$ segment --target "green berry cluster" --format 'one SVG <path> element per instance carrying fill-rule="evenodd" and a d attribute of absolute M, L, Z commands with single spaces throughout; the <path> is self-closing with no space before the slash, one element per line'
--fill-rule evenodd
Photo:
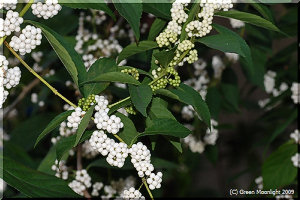
<path fill-rule="evenodd" d="M 169 75 L 168 82 L 171 85 L 175 87 L 178 87 L 181 82 L 180 77 L 178 74 L 178 73 L 174 68 L 170 67 L 169 66 L 166 70 Z M 169 78 L 173 76 L 175 78 Z"/>
<path fill-rule="evenodd" d="M 134 110 L 133 106 L 128 106 L 124 108 L 127 113 L 134 115 L 136 115 L 136 111 Z"/>
<path fill-rule="evenodd" d="M 95 96 L 96 95 L 92 94 L 90 95 L 86 98 L 81 98 L 78 103 L 78 107 L 81 107 L 83 111 L 87 111 L 90 107 L 92 105 L 96 103 Z"/>
<path fill-rule="evenodd" d="M 154 84 L 150 86 L 152 90 L 153 91 L 163 88 L 165 88 L 166 87 L 168 83 L 168 80 L 165 75 L 163 78 L 161 78 L 154 83 Z"/>
<path fill-rule="evenodd" d="M 137 80 L 139 80 L 139 73 L 137 69 L 133 68 L 131 69 L 124 69 L 120 71 L 123 73 L 124 73 L 128 74 L 132 76 Z"/>

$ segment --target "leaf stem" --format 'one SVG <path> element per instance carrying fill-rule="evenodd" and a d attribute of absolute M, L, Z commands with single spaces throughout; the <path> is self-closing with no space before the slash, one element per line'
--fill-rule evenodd
<path fill-rule="evenodd" d="M 30 0 L 22 10 L 19 14 L 20 17 L 24 16 L 25 14 L 34 2 L 34 0 Z M 8 36 L 3 36 L 5 37 L 0 38 L 0 46 L 1 46 L 7 37 Z"/>
<path fill-rule="evenodd" d="M 75 108 L 78 107 L 61 94 L 53 87 L 44 79 L 33 70 L 19 55 L 12 49 L 6 41 L 4 41 L 5 46 L 9 49 L 12 53 L 30 72 L 42 82 L 56 95 L 60 97 L 62 99 L 67 103 Z"/>
<path fill-rule="evenodd" d="M 142 179 L 143 183 L 144 184 L 151 199 L 152 200 L 154 200 L 153 196 L 149 188 L 145 178 Z"/>

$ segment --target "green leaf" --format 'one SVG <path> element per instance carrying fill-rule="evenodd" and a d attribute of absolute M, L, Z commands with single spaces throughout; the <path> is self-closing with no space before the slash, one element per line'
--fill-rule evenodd
<path fill-rule="evenodd" d="M 126 100 L 119 103 L 111 107 L 108 113 L 108 115 L 110 115 L 119 109 L 130 105 L 131 104 L 131 100 L 130 99 L 126 99 Z"/>
<path fill-rule="evenodd" d="M 90 9 L 101 10 L 108 14 L 109 16 L 113 18 L 113 20 L 116 20 L 116 18 L 114 14 L 105 2 L 104 0 L 86 0 L 79 2 L 77 1 L 79 0 L 68 0 L 67 3 L 64 3 L 67 1 L 61 0 L 59 0 L 59 3 L 63 5 L 71 8 L 80 9 Z M 80 3 L 83 2 L 85 3 Z"/>
<path fill-rule="evenodd" d="M 147 135 L 166 135 L 183 138 L 190 134 L 191 132 L 191 131 L 175 120 L 166 118 L 157 118 L 152 120 L 153 124 L 153 125 L 147 128 L 146 129 L 139 137 Z"/>
<path fill-rule="evenodd" d="M 151 162 L 156 169 L 178 169 L 179 165 L 178 167 L 178 164 L 172 162 L 161 158 L 156 157 L 152 157 L 151 160 Z"/>
<path fill-rule="evenodd" d="M 296 144 L 291 142 L 287 142 L 281 146 L 267 158 L 263 165 L 262 169 L 263 183 L 264 189 L 268 190 L 269 189 L 276 189 L 281 188 L 290 184 L 294 181 L 297 176 L 298 168 L 294 166 L 291 160 L 291 157 L 295 155 L 297 152 L 297 146 Z"/>
<path fill-rule="evenodd" d="M 221 90 L 225 100 L 227 101 L 227 103 L 233 107 L 235 111 L 239 111 L 239 93 L 237 85 L 230 84 L 224 83 L 222 83 L 221 86 Z"/>
<path fill-rule="evenodd" d="M 75 197 L 81 197 L 75 193 L 72 189 L 68 187 L 67 182 L 54 176 L 39 172 L 27 167 L 20 163 L 12 160 L 6 157 L 0 155 L 1 161 L 0 170 L 3 171 L 3 177 L 4 181 L 22 193 L 29 197 L 35 197 L 39 198 L 44 197 L 54 197 L 58 198 Z"/>
<path fill-rule="evenodd" d="M 118 10 L 119 14 L 125 18 L 132 28 L 134 32 L 137 39 L 138 41 L 140 37 L 140 29 L 139 31 L 140 25 L 140 21 L 142 14 L 142 0 L 133 0 L 135 1 L 129 0 L 112 0 L 116 9 Z"/>
<path fill-rule="evenodd" d="M 212 118 L 217 119 L 218 119 L 219 114 L 221 109 L 221 105 L 222 97 L 219 91 L 216 87 L 211 87 L 207 89 L 206 101 L 209 108 L 209 110 L 211 114 Z"/>
<path fill-rule="evenodd" d="M 275 22 L 271 11 L 268 7 L 262 4 L 256 3 L 252 3 L 256 1 L 254 1 L 250 0 L 253 2 L 249 4 L 260 13 L 264 18 L 273 23 Z"/>
<path fill-rule="evenodd" d="M 181 102 L 186 103 L 184 104 L 192 105 L 195 110 L 201 118 L 206 124 L 210 129 L 211 124 L 210 121 L 211 118 L 209 110 L 207 105 L 203 99 L 202 98 L 200 94 L 191 87 L 184 84 L 181 84 L 179 88 L 177 89 L 172 89 L 171 92 L 172 92 L 178 96 Z"/>
<path fill-rule="evenodd" d="M 66 111 L 56 116 L 47 126 L 43 131 L 38 137 L 36 140 L 34 147 L 38 144 L 40 140 L 46 136 L 46 135 L 52 131 L 57 127 L 64 121 L 66 120 L 69 115 L 74 111 L 72 110 L 68 110 L 70 111 Z"/>
<path fill-rule="evenodd" d="M 155 40 L 155 39 L 163 29 L 167 23 L 167 22 L 161 19 L 157 18 L 156 18 L 152 24 L 151 26 L 147 40 L 151 41 Z"/>
<path fill-rule="evenodd" d="M 131 163 L 129 159 L 126 159 L 124 164 L 122 168 L 117 168 L 119 167 L 112 166 L 109 164 L 108 163 L 105 158 L 102 158 L 98 159 L 92 162 L 88 165 L 86 169 L 89 170 L 90 168 L 97 167 L 108 169 L 125 170 L 133 170 L 134 168 L 134 167 Z"/>
<path fill-rule="evenodd" d="M 156 53 L 153 54 L 153 56 L 160 62 L 158 63 L 164 67 L 167 67 L 169 64 L 173 59 L 175 55 L 176 48 L 171 49 L 173 50 L 165 51 L 167 50 L 160 51 Z"/>
<path fill-rule="evenodd" d="M 253 63 L 251 52 L 249 47 L 243 38 L 242 38 L 236 33 L 222 26 L 215 24 L 213 26 L 219 33 L 220 34 L 204 37 L 203 38 L 196 40 L 196 41 L 201 43 L 211 48 L 219 50 L 225 52 L 236 53 L 240 55 L 240 61 L 244 61 L 245 65 L 243 65 L 248 75 L 252 81 L 254 83 L 258 85 L 260 85 L 260 84 L 255 77 L 256 76 L 256 72 L 254 68 Z"/>
<path fill-rule="evenodd" d="M 143 116 L 147 117 L 147 107 L 151 101 L 152 97 L 152 90 L 149 85 L 145 84 L 142 84 L 138 86 L 129 85 L 129 91 L 131 99 L 135 107 Z"/>
<path fill-rule="evenodd" d="M 17 126 L 10 132 L 11 138 L 11 142 L 22 147 L 27 151 L 32 149 L 35 143 L 35 138 L 39 137 L 38 136 L 49 123 L 53 117 L 56 115 L 53 113 L 45 113 L 43 114 L 39 114 L 32 117 L 22 122 Z"/>
<path fill-rule="evenodd" d="M 32 168 L 35 168 L 36 166 L 36 164 L 33 159 L 29 156 L 25 150 L 25 149 L 18 145 L 17 145 L 10 141 L 5 141 L 4 139 L 3 143 L 4 143 L 3 149 L 1 147 L 1 151 L 4 149 L 3 154 L 6 157 L 16 160 L 21 163 Z"/>
<path fill-rule="evenodd" d="M 155 91 L 155 94 L 157 94 L 165 96 L 176 100 L 180 101 L 179 97 L 177 95 L 170 91 L 166 89 L 159 89 Z"/>
<path fill-rule="evenodd" d="M 40 23 L 27 20 L 25 22 L 29 23 L 41 29 L 44 35 L 47 39 L 60 59 L 71 76 L 75 84 L 78 86 L 81 81 L 84 80 L 87 72 L 83 62 L 80 56 L 64 39 L 64 38 L 48 27 Z"/>
<path fill-rule="evenodd" d="M 97 77 L 98 75 L 110 72 L 116 72 L 117 70 L 117 66 L 115 62 L 115 59 L 109 58 L 101 58 L 94 62 L 88 71 L 86 80 L 91 80 Z M 86 84 L 81 87 L 84 97 L 88 97 L 91 94 L 98 94 L 104 90 L 108 87 L 110 83 L 108 82 L 102 82 L 104 83 L 100 83 Z"/>
<path fill-rule="evenodd" d="M 172 7 L 171 0 L 170 3 L 164 3 L 160 1 L 162 0 L 143 0 L 143 11 L 149 13 L 150 13 L 156 16 L 157 17 L 162 18 L 167 20 L 171 20 L 171 13 L 170 11 Z"/>
<path fill-rule="evenodd" d="M 153 41 L 142 41 L 137 44 L 134 43 L 127 46 L 121 51 L 118 57 L 117 63 L 119 64 L 121 61 L 129 57 L 139 53 L 145 52 L 145 51 L 153 49 L 158 47 L 157 43 Z"/>
<path fill-rule="evenodd" d="M 120 118 L 122 122 L 124 125 L 123 129 L 118 134 L 119 137 L 123 139 L 123 140 L 127 145 L 131 145 L 133 143 L 131 143 L 138 134 L 139 136 L 139 134 L 136 129 L 133 122 L 127 117 L 124 115 L 118 112 L 115 115 Z"/>
<path fill-rule="evenodd" d="M 235 10 L 231 10 L 227 11 L 220 11 L 214 14 L 217 16 L 229 18 L 232 18 L 243 21 L 250 24 L 257 26 L 274 31 L 281 32 L 273 23 L 259 16 L 249 13 L 239 11 Z"/>
<path fill-rule="evenodd" d="M 74 144 L 76 140 L 77 135 L 75 133 L 74 135 L 67 137 L 62 138 L 59 140 L 55 146 L 56 148 L 56 156 L 57 160 L 61 160 L 63 156 L 67 153 L 68 153 L 68 151 L 72 149 Z M 93 132 L 94 131 L 86 131 L 82 136 L 79 142 L 80 143 L 81 143 L 90 138 Z"/>
<path fill-rule="evenodd" d="M 115 82 L 126 83 L 135 85 L 139 85 L 141 83 L 135 79 L 131 76 L 127 74 L 120 72 L 108 72 L 106 73 L 105 73 L 98 75 L 95 77 L 89 80 L 82 83 L 82 85 L 87 84 L 101 82 Z"/>
<path fill-rule="evenodd" d="M 56 174 L 55 173 L 51 168 L 51 166 L 55 163 L 56 157 L 56 150 L 55 152 L 56 147 L 54 146 L 52 146 L 47 154 L 44 158 L 39 165 L 37 169 L 38 171 L 52 175 Z"/>
<path fill-rule="evenodd" d="M 85 114 L 80 123 L 76 132 L 76 139 L 74 144 L 73 147 L 77 146 L 77 145 L 79 142 L 82 136 L 90 121 L 93 114 L 94 109 L 96 105 L 92 105 L 89 109 Z"/>

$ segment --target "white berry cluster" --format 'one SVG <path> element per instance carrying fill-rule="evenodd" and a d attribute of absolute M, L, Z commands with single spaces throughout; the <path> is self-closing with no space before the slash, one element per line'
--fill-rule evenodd
<path fill-rule="evenodd" d="M 115 143 L 113 139 L 108 138 L 104 131 L 100 130 L 101 131 L 94 131 L 90 139 L 89 138 L 89 143 L 90 143 L 92 147 L 104 156 L 108 155 L 111 145 Z"/>
<path fill-rule="evenodd" d="M 16 9 L 16 6 L 18 2 L 17 0 L 1 0 L 0 7 L 0 9 L 12 10 Z"/>
<path fill-rule="evenodd" d="M 81 111 L 83 110 L 79 107 L 75 108 L 75 109 L 69 117 L 68 115 L 67 122 L 67 127 L 77 129 L 85 113 L 85 111 Z"/>
<path fill-rule="evenodd" d="M 123 195 L 122 193 L 122 198 L 127 200 L 134 199 L 138 200 L 145 199 L 144 195 L 143 197 L 139 190 L 137 190 L 133 187 L 129 188 L 128 190 L 124 190 Z"/>
<path fill-rule="evenodd" d="M 95 182 L 93 185 L 93 189 L 91 195 L 94 196 L 99 196 L 99 192 L 103 187 L 104 186 L 102 182 Z"/>
<path fill-rule="evenodd" d="M 284 91 L 288 90 L 289 87 L 288 87 L 287 83 L 283 82 L 279 85 L 279 88 L 275 88 L 276 84 L 275 77 L 276 79 L 276 72 L 269 70 L 264 76 L 264 83 L 265 91 L 269 94 L 270 94 L 274 97 L 276 97 L 283 93 Z M 258 105 L 262 108 L 266 106 L 270 101 L 270 98 L 265 98 L 267 99 L 259 100 Z M 273 107 L 268 106 L 266 109 L 268 110 L 272 108 Z M 273 106 L 275 106 L 274 104 Z"/>
<path fill-rule="evenodd" d="M 109 199 L 113 197 L 117 197 L 115 198 L 118 199 L 122 198 L 122 196 L 125 190 L 129 190 L 131 187 L 135 187 L 135 178 L 131 176 L 130 176 L 125 179 L 121 178 L 118 180 L 112 180 L 110 183 L 110 185 L 105 185 L 104 188 L 104 194 L 102 195 L 101 196 L 102 199 Z"/>
<path fill-rule="evenodd" d="M 212 30 L 212 26 L 211 26 L 213 19 L 214 12 L 217 10 L 222 10 L 226 11 L 231 8 L 233 7 L 232 1 L 230 0 L 202 0 L 200 3 L 200 7 L 202 7 L 202 11 L 198 14 L 198 18 L 202 20 L 196 20 L 192 21 L 187 25 L 185 30 L 188 34 L 189 37 L 202 37 L 208 34 Z"/>
<path fill-rule="evenodd" d="M 123 143 L 115 143 L 110 147 L 108 156 L 107 156 L 106 160 L 111 166 L 115 166 L 120 168 L 123 167 L 123 166 L 128 155 L 128 151 L 127 144 Z"/>
<path fill-rule="evenodd" d="M 215 145 L 218 138 L 218 130 L 215 128 L 218 124 L 215 120 L 211 119 L 211 130 L 207 129 L 206 132 L 205 137 L 204 135 L 203 141 L 199 138 L 191 134 L 184 138 L 183 141 L 189 148 L 192 152 L 197 153 L 203 153 L 206 145 Z M 185 124 L 186 127 L 192 131 L 194 130 L 194 127 L 190 124 Z"/>
<path fill-rule="evenodd" d="M 8 69 L 8 64 L 9 64 L 5 56 L 1 55 L 0 56 L 0 99 L 0 108 L 2 108 L 2 106 L 5 101 L 6 100 L 9 93 L 10 92 L 6 91 L 14 87 L 15 87 L 19 84 L 21 76 L 21 72 L 19 67 L 9 68 Z"/>
<path fill-rule="evenodd" d="M 298 129 L 297 129 L 292 133 L 290 134 L 290 138 L 294 140 L 296 142 L 294 143 L 299 143 L 299 140 L 300 134 Z"/>
<path fill-rule="evenodd" d="M 107 107 L 108 105 L 108 101 L 104 98 L 106 97 L 102 96 L 96 95 L 95 98 L 97 105 L 95 106 L 95 110 L 97 111 L 94 115 L 94 122 L 99 130 L 106 130 L 108 133 L 117 134 L 122 127 L 123 129 L 123 123 L 122 123 L 120 118 L 114 115 L 108 116 L 109 108 Z"/>
<path fill-rule="evenodd" d="M 76 133 L 76 128 L 70 127 L 67 126 L 67 122 L 62 122 L 60 125 L 59 130 L 59 134 L 63 137 L 67 137 Z"/>
<path fill-rule="evenodd" d="M 15 36 L 13 36 L 10 42 L 10 46 L 16 51 L 19 51 L 21 55 L 26 55 L 24 54 L 29 53 L 39 45 L 41 44 L 42 35 L 41 32 L 42 32 L 40 28 L 37 28 L 33 26 L 29 25 L 27 25 L 22 31 L 22 32 L 19 37 Z"/>
<path fill-rule="evenodd" d="M 53 165 L 52 165 L 51 169 L 56 172 L 55 176 L 59 178 L 63 178 L 61 179 L 66 180 L 68 179 L 68 170 L 66 165 L 64 164 L 66 164 L 64 160 L 62 160 L 58 162 L 58 160 L 55 160 L 55 164 Z"/>
<path fill-rule="evenodd" d="M 46 0 L 44 4 L 40 2 L 34 4 L 33 3 L 31 7 L 32 9 L 32 13 L 38 17 L 39 18 L 49 19 L 58 14 L 62 7 L 58 4 L 58 0 Z"/>
<path fill-rule="evenodd" d="M 291 89 L 292 93 L 292 97 L 290 98 L 292 98 L 294 103 L 297 104 L 299 103 L 300 97 L 300 84 L 296 82 L 295 81 L 292 85 Z"/>
<path fill-rule="evenodd" d="M 131 161 L 134 166 L 138 172 L 139 177 L 149 176 L 154 169 L 153 165 L 151 163 L 151 154 L 147 147 L 140 142 L 136 143 L 138 144 L 133 144 L 131 148 L 129 149 L 129 153 L 131 157 Z"/>
<path fill-rule="evenodd" d="M 100 153 L 94 149 L 91 145 L 89 141 L 85 141 L 82 145 L 82 156 L 88 159 L 91 159 L 95 157 Z"/>
<path fill-rule="evenodd" d="M 11 35 L 12 32 L 18 32 L 21 30 L 20 27 L 20 26 L 23 22 L 23 18 L 21 17 L 19 17 L 19 13 L 11 10 L 10 10 L 8 11 L 7 11 L 5 20 L 2 18 L 0 18 L 0 37 L 8 36 Z"/>
<path fill-rule="evenodd" d="M 147 182 L 149 185 L 149 189 L 153 190 L 155 189 L 159 189 L 161 187 L 162 177 L 163 174 L 160 172 L 156 173 L 158 174 L 151 173 L 149 178 L 147 178 Z"/>
<path fill-rule="evenodd" d="M 294 166 L 299 168 L 300 166 L 300 158 L 299 153 L 296 153 L 295 155 L 291 157 L 291 161 L 292 161 Z"/>
<path fill-rule="evenodd" d="M 76 171 L 76 173 L 75 180 L 69 183 L 69 187 L 75 192 L 83 196 L 83 191 L 92 186 L 91 181 L 91 177 L 90 177 L 85 169 L 81 170 Z"/>

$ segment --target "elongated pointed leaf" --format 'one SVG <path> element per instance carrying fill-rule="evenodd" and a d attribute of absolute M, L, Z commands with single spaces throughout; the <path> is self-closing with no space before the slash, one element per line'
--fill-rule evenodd
<path fill-rule="evenodd" d="M 123 139 L 124 142 L 128 145 L 130 145 L 132 140 L 139 134 L 136 129 L 134 124 L 129 118 L 122 114 L 118 112 L 115 115 L 120 118 L 122 122 L 124 125 L 123 129 L 118 133 L 119 137 Z"/>
<path fill-rule="evenodd" d="M 101 82 L 115 82 L 126 83 L 135 85 L 139 85 L 141 83 L 135 79 L 131 76 L 127 74 L 120 72 L 109 72 L 107 73 L 101 74 L 89 80 L 82 83 L 82 85 L 87 84 Z"/>
<path fill-rule="evenodd" d="M 85 114 L 80 123 L 76 132 L 76 138 L 75 142 L 73 146 L 76 147 L 79 142 L 82 136 L 90 121 L 93 114 L 93 113 L 95 106 L 96 105 L 94 105 L 89 108 L 89 109 Z"/>
<path fill-rule="evenodd" d="M 55 117 L 47 126 L 43 131 L 38 137 L 36 140 L 34 147 L 35 146 L 40 142 L 41 138 L 42 139 L 49 133 L 57 127 L 65 120 L 66 120 L 69 115 L 73 112 L 73 110 L 69 110 L 69 111 L 64 112 Z"/>
<path fill-rule="evenodd" d="M 227 11 L 220 11 L 214 14 L 221 17 L 232 18 L 243 21 L 250 24 L 257 26 L 274 31 L 280 32 L 280 30 L 271 22 L 261 17 L 251 13 L 248 13 L 235 10 L 231 10 Z"/>
<path fill-rule="evenodd" d="M 140 37 L 140 29 L 139 31 L 140 25 L 140 21 L 142 14 L 142 0 L 133 0 L 135 1 L 129 0 L 112 0 L 116 9 L 118 10 L 119 14 L 125 18 L 132 28 L 134 32 L 137 39 L 138 41 Z"/>
<path fill-rule="evenodd" d="M 157 18 L 156 18 L 152 24 L 150 29 L 149 34 L 147 39 L 151 41 L 155 39 L 159 34 L 161 31 L 162 33 L 163 28 L 166 26 L 167 22 L 161 19 Z"/>
<path fill-rule="evenodd" d="M 75 197 L 81 197 L 72 190 L 72 189 L 68 187 L 67 182 L 54 176 L 43 173 L 32 169 L 27 167 L 20 163 L 10 159 L 1 155 L 0 156 L 0 160 L 4 162 L 0 166 L 0 170 L 3 171 L 3 177 L 4 181 L 27 196 L 30 197 L 35 197 L 39 198 L 44 197 L 54 197 L 58 198 Z"/>
<path fill-rule="evenodd" d="M 138 86 L 129 85 L 129 91 L 131 99 L 135 107 L 143 116 L 147 117 L 147 110 L 146 112 L 147 107 L 151 101 L 152 97 L 152 90 L 149 85 L 145 84 L 142 84 Z"/>
<path fill-rule="evenodd" d="M 71 45 L 66 42 L 63 37 L 48 27 L 40 23 L 27 20 L 26 22 L 31 24 L 41 29 L 44 35 L 47 39 L 60 59 L 71 76 L 74 82 L 79 87 L 79 83 L 86 79 L 86 69 L 81 58 L 77 52 L 71 46 Z"/>
<path fill-rule="evenodd" d="M 129 57 L 139 53 L 145 52 L 145 51 L 153 49 L 158 47 L 157 43 L 153 41 L 142 41 L 137 44 L 134 43 L 127 46 L 122 50 L 118 57 L 118 59 L 117 63 L 119 63 L 123 60 Z"/>

